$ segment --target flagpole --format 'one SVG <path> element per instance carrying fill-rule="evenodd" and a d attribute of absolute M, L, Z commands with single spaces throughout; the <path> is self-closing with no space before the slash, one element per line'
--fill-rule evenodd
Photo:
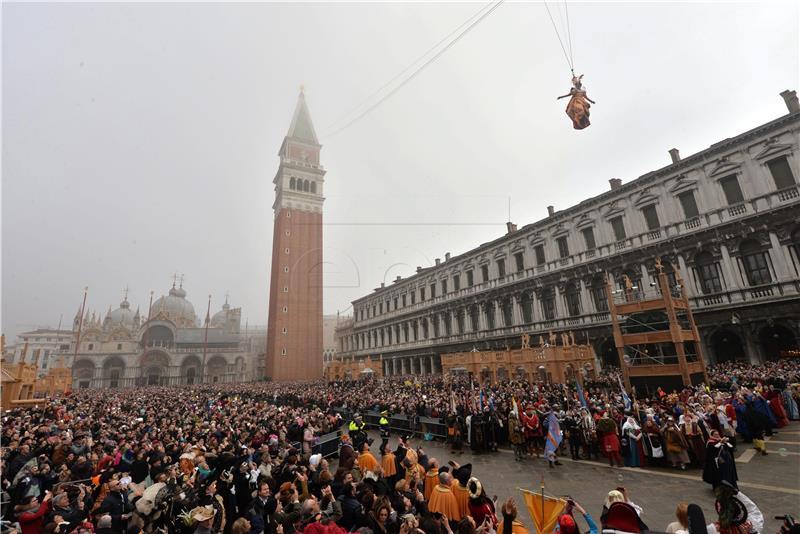
<path fill-rule="evenodd" d="M 541 506 L 542 510 L 541 515 L 541 521 L 542 523 L 540 532 L 544 529 L 544 525 L 545 507 L 544 502 L 545 504 L 545 488 L 544 475 L 541 475 L 540 490 L 541 488 Z"/>
<path fill-rule="evenodd" d="M 210 312 L 211 294 L 208 297 L 208 305 L 206 318 L 205 323 L 204 341 L 203 348 L 203 352 L 202 373 L 201 375 L 202 383 L 205 383 L 206 379 L 205 374 L 206 363 L 207 353 L 207 345 L 208 331 L 210 320 Z"/>
<path fill-rule="evenodd" d="M 141 367 L 143 362 L 144 356 L 147 351 L 147 333 L 150 328 L 145 328 L 142 339 L 143 347 L 142 353 L 139 359 L 140 373 L 141 376 Z M 154 293 L 151 289 L 150 293 L 147 318 L 144 324 L 145 326 L 150 322 L 151 317 L 153 294 Z"/>
<path fill-rule="evenodd" d="M 80 343 L 81 333 L 83 322 L 88 291 L 88 286 L 85 288 L 83 300 L 81 307 L 80 317 L 77 334 L 76 335 L 76 341 L 72 364 L 74 365 L 77 358 Z"/>

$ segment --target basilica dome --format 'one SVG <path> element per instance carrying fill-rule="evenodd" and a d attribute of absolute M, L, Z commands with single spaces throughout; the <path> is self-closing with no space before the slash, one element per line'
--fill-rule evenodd
<path fill-rule="evenodd" d="M 227 323 L 230 306 L 226 300 L 225 304 L 223 305 L 221 310 L 215 313 L 211 319 L 210 326 L 215 327 L 224 327 Z"/>
<path fill-rule="evenodd" d="M 168 295 L 161 297 L 152 304 L 152 313 L 154 316 L 162 313 L 179 326 L 196 326 L 196 316 L 193 305 L 186 299 L 186 292 L 182 287 L 176 288 L 173 286 L 170 290 Z"/>
<path fill-rule="evenodd" d="M 135 313 L 131 311 L 129 302 L 125 299 L 120 303 L 120 307 L 108 313 L 106 319 L 111 326 L 116 326 L 121 325 L 129 328 L 133 327 L 136 320 L 135 317 Z"/>

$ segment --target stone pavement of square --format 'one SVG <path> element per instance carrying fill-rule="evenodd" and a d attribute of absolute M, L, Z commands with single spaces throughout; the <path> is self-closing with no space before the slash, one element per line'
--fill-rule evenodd
<path fill-rule="evenodd" d="M 603 502 L 607 492 L 621 485 L 627 489 L 632 500 L 643 509 L 642 517 L 651 530 L 662 531 L 674 518 L 675 509 L 679 501 L 698 504 L 703 508 L 708 522 L 716 519 L 713 494 L 709 485 L 702 481 L 700 469 L 680 470 L 654 467 L 638 468 L 610 468 L 606 463 L 560 458 L 563 465 L 551 470 L 544 459 L 529 458 L 521 462 L 515 462 L 512 451 L 501 449 L 498 453 L 474 454 L 465 449 L 464 454 L 452 455 L 442 442 L 424 442 L 414 438 L 412 445 L 416 447 L 421 445 L 428 456 L 438 459 L 441 466 L 452 459 L 460 464 L 473 463 L 473 475 L 480 479 L 486 492 L 490 497 L 496 495 L 500 503 L 509 496 L 514 496 L 519 508 L 521 521 L 532 531 L 532 522 L 525 508 L 518 487 L 538 492 L 543 476 L 547 493 L 559 496 L 569 495 L 583 506 L 598 524 Z M 759 506 L 765 517 L 765 533 L 777 532 L 781 524 L 773 516 L 789 513 L 796 517 L 800 516 L 800 423 L 793 422 L 767 441 L 768 456 L 755 455 L 750 444 L 739 442 L 736 453 L 740 490 Z M 375 439 L 372 449 L 377 458 L 380 440 L 376 433 L 371 433 Z M 396 437 L 392 436 L 389 446 L 396 447 Z M 583 520 L 578 520 L 584 532 L 587 528 Z"/>

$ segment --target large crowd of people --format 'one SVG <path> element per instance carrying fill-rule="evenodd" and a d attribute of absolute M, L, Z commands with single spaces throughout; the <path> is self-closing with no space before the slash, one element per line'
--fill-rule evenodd
<path fill-rule="evenodd" d="M 480 385 L 469 377 L 418 376 L 350 382 L 290 384 L 261 383 L 75 391 L 38 407 L 5 412 L 2 427 L 2 515 L 4 532 L 109 533 L 115 532 L 330 534 L 355 531 L 365 534 L 525 534 L 514 499 L 493 501 L 467 465 L 428 456 L 423 448 L 411 446 L 408 436 L 390 428 L 389 420 L 401 415 L 423 439 L 432 437 L 424 422 L 438 421 L 454 459 L 465 449 L 488 454 L 500 447 L 513 448 L 517 462 L 541 455 L 556 470 L 563 458 L 597 460 L 617 465 L 699 469 L 718 499 L 706 532 L 760 532 L 764 522 L 756 504 L 740 492 L 733 451 L 745 442 L 767 455 L 764 438 L 800 416 L 800 360 L 785 360 L 758 366 L 730 362 L 709 369 L 709 383 L 674 391 L 657 390 L 645 396 L 621 390 L 618 370 L 608 369 L 579 388 L 577 384 L 550 384 L 512 380 Z M 595 519 L 577 502 L 569 501 L 554 527 L 565 534 L 578 532 L 584 522 L 591 533 L 605 527 L 623 532 L 646 531 L 638 508 L 624 489 L 610 488 L 602 513 Z M 696 507 L 683 502 L 668 532 L 687 532 L 691 517 L 698 518 Z M 321 436 L 339 431 L 344 434 L 334 458 L 322 457 L 316 446 Z M 374 444 L 365 432 L 364 413 L 379 413 L 382 441 Z"/>

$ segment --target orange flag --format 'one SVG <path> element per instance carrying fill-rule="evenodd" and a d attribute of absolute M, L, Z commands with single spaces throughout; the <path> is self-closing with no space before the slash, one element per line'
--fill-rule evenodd
<path fill-rule="evenodd" d="M 566 504 L 565 500 L 544 495 L 526 490 L 522 490 L 526 506 L 533 521 L 537 534 L 548 534 L 552 533 L 558 518 L 564 509 Z"/>

